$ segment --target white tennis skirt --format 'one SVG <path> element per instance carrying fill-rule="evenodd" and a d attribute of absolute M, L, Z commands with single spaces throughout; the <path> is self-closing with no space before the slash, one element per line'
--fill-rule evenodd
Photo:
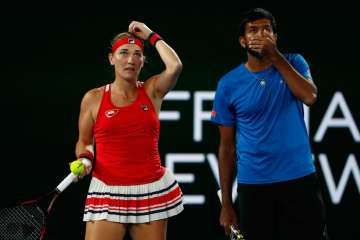
<path fill-rule="evenodd" d="M 172 173 L 166 169 L 164 175 L 158 180 L 154 182 L 140 185 L 120 186 L 107 185 L 103 182 L 96 178 L 92 177 L 86 201 L 83 221 L 89 221 L 104 220 L 122 223 L 145 223 L 171 217 L 176 215 L 183 211 L 182 193 L 180 188 Z"/>

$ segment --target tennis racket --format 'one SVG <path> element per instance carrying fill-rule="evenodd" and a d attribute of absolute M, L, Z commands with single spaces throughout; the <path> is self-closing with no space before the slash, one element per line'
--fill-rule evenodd
<path fill-rule="evenodd" d="M 58 197 L 77 177 L 71 172 L 56 188 L 47 194 L 40 197 L 22 202 L 12 207 L 5 208 L 0 210 L 0 240 L 43 240 L 46 233 L 46 223 L 55 202 Z"/>
<path fill-rule="evenodd" d="M 238 229 L 233 225 L 230 225 L 230 240 L 245 240 L 245 239 Z M 220 188 L 217 192 L 218 197 L 220 201 L 221 204 L 222 199 L 222 195 L 221 190 Z"/>

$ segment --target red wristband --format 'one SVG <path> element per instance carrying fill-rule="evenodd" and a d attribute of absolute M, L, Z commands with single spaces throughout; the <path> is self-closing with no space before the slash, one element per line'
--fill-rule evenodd
<path fill-rule="evenodd" d="M 149 40 L 151 45 L 154 46 L 156 45 L 157 41 L 162 40 L 162 38 L 157 33 L 153 32 L 151 32 L 148 39 Z"/>
<path fill-rule="evenodd" d="M 92 163 L 94 159 L 94 157 L 93 153 L 87 150 L 86 151 L 78 155 L 80 156 L 77 157 L 82 158 L 86 158 L 90 160 Z"/>

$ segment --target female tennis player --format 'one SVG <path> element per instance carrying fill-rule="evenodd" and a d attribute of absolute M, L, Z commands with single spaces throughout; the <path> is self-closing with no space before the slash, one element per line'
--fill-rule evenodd
<path fill-rule="evenodd" d="M 127 230 L 134 240 L 166 240 L 167 219 L 178 214 L 183 211 L 182 192 L 172 173 L 162 166 L 158 148 L 160 124 L 158 117 L 162 102 L 165 96 L 175 85 L 182 70 L 182 63 L 175 51 L 157 34 L 143 23 L 132 20 L 129 26 L 128 32 L 120 33 L 113 39 L 110 52 L 108 56 L 110 64 L 114 67 L 115 78 L 110 84 L 87 91 L 82 100 L 79 121 L 79 136 L 76 146 L 76 154 L 78 158 L 86 158 L 92 162 L 92 177 L 86 201 L 83 220 L 86 221 L 86 240 L 115 240 L 123 239 Z M 152 76 L 139 85 L 139 76 L 144 64 L 144 41 L 148 41 L 157 51 L 166 68 L 160 73 Z M 95 145 L 95 154 L 91 147 Z M 91 170 L 89 166 L 87 173 Z"/>

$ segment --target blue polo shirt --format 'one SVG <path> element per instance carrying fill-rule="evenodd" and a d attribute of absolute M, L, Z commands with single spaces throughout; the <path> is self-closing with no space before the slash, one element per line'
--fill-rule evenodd
<path fill-rule="evenodd" d="M 315 172 L 308 135 L 304 120 L 303 103 L 292 94 L 285 81 L 274 66 L 258 72 L 250 72 L 243 63 L 222 77 L 218 83 L 213 106 L 211 121 L 224 126 L 233 126 L 236 130 L 237 181 L 241 183 L 257 184 L 279 182 L 298 178 Z M 285 54 L 286 59 L 298 72 L 307 78 L 311 78 L 309 67 L 304 58 L 298 54 Z"/>

